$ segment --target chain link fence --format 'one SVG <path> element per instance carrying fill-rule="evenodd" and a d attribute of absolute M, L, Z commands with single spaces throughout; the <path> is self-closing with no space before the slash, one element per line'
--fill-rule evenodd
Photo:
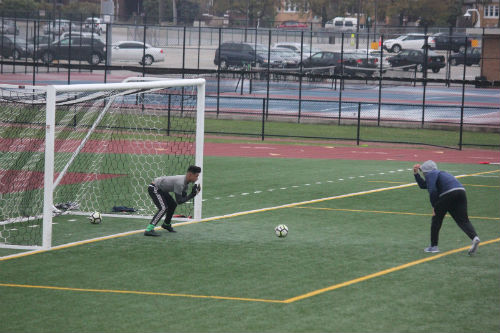
<path fill-rule="evenodd" d="M 442 28 L 416 28 L 410 33 L 407 29 L 383 27 L 373 31 L 366 29 L 359 32 L 341 32 L 318 28 L 301 30 L 242 28 L 185 27 L 136 24 L 91 24 L 83 18 L 65 21 L 7 18 L 1 17 L 3 27 L 8 21 L 18 28 L 17 33 L 8 33 L 2 29 L 0 73 L 3 77 L 22 78 L 22 84 L 46 84 L 55 73 L 58 81 L 69 83 L 82 82 L 86 74 L 92 74 L 92 80 L 108 82 L 131 76 L 204 77 L 207 81 L 207 132 L 212 134 L 249 135 L 260 137 L 285 137 L 407 143 L 460 148 L 469 145 L 499 147 L 500 117 L 500 81 L 487 80 L 483 75 L 485 66 L 492 69 L 500 63 L 500 53 L 491 49 L 497 37 L 484 30 L 471 33 L 460 29 Z M 235 49 L 232 55 L 223 53 L 227 44 Z M 396 44 L 401 36 L 411 38 Z M 408 52 L 419 53 L 413 59 Z M 285 49 L 288 56 L 277 54 Z"/>

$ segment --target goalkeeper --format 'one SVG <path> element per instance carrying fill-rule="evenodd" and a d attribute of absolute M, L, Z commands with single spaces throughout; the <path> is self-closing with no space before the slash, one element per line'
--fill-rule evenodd
<path fill-rule="evenodd" d="M 171 225 L 171 220 L 178 204 L 182 204 L 192 199 L 202 190 L 200 185 L 194 184 L 189 195 L 187 193 L 189 183 L 195 183 L 198 179 L 201 169 L 200 167 L 192 165 L 187 170 L 186 175 L 164 176 L 156 178 L 148 187 L 148 192 L 151 198 L 158 209 L 157 213 L 153 217 L 150 223 L 147 227 L 144 233 L 145 236 L 161 236 L 154 229 L 163 216 L 165 215 L 165 219 L 161 227 L 171 232 L 176 232 Z M 175 199 L 170 195 L 170 191 L 174 193 Z"/>

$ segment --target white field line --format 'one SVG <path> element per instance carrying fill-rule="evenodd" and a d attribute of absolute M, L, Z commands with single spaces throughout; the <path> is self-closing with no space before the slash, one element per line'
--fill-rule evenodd
<path fill-rule="evenodd" d="M 316 199 L 281 205 L 240 212 L 217 216 L 196 220 L 171 224 L 174 226 L 180 226 L 201 223 L 225 219 L 270 211 L 302 205 L 316 203 L 331 200 L 344 198 L 379 192 L 389 190 L 415 186 L 417 183 L 409 183 L 400 185 L 369 190 Z M 38 250 L 0 257 L 0 261 L 21 257 L 44 252 L 58 250 L 75 246 L 82 245 L 105 240 L 128 236 L 144 232 L 144 228 L 142 229 L 136 230 L 100 237 L 59 245 L 47 250 Z M 155 228 L 160 230 L 160 227 Z"/>

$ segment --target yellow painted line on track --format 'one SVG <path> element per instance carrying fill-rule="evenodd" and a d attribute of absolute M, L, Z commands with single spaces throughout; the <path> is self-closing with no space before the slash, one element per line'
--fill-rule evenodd
<path fill-rule="evenodd" d="M 448 251 L 401 265 L 384 270 L 355 279 L 347 281 L 324 288 L 315 290 L 313 291 L 284 300 L 284 303 L 291 303 L 315 296 L 344 287 L 385 275 L 398 271 L 420 264 L 428 262 L 456 253 L 464 251 L 469 249 L 469 246 L 460 248 Z M 480 247 L 481 246 L 493 243 L 500 241 L 500 238 L 496 238 L 491 240 L 480 243 Z"/>
<path fill-rule="evenodd" d="M 388 214 L 401 215 L 424 216 L 432 216 L 432 214 L 425 213 L 403 212 L 384 211 L 372 210 L 349 209 L 336 208 L 316 207 L 296 207 L 294 208 L 301 209 L 309 209 L 318 210 L 337 211 L 354 212 L 367 213 Z M 473 219 L 496 220 L 500 220 L 500 218 L 496 217 L 469 216 L 469 218 Z"/>
<path fill-rule="evenodd" d="M 97 293 L 105 293 L 122 294 L 137 295 L 160 296 L 180 297 L 191 298 L 217 299 L 222 300 L 229 300 L 242 301 L 255 302 L 278 303 L 284 303 L 284 300 L 274 300 L 254 298 L 231 297 L 221 296 L 196 295 L 192 294 L 182 294 L 172 293 L 156 292 L 142 291 L 120 290 L 96 289 L 76 288 L 51 286 L 31 285 L 0 283 L 0 287 L 26 288 L 37 289 L 57 290 L 62 291 L 90 292 Z"/>
<path fill-rule="evenodd" d="M 179 226 L 201 223 L 221 220 L 236 217 L 265 212 L 286 208 L 291 208 L 304 205 L 338 199 L 353 197 L 368 194 L 381 192 L 396 189 L 411 187 L 418 185 L 415 183 L 409 183 L 405 184 L 382 188 L 346 194 L 317 199 L 294 203 L 271 207 L 241 212 L 207 218 L 203 219 L 177 223 L 172 225 Z M 48 251 L 53 251 L 96 242 L 143 233 L 144 229 L 132 231 L 101 237 L 65 244 L 53 247 L 50 249 L 42 249 L 0 257 L 0 262 L 3 261 L 27 256 L 35 254 L 44 253 Z M 456 178 L 468 177 L 497 172 L 499 172 L 500 170 L 494 170 L 456 176 Z M 160 230 L 160 227 L 155 228 Z"/>

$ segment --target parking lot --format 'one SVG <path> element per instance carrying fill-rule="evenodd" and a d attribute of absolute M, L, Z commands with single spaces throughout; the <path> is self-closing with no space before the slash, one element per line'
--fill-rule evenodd
<path fill-rule="evenodd" d="M 217 66 L 214 62 L 216 50 L 220 43 L 229 42 L 246 42 L 252 44 L 272 45 L 285 42 L 301 44 L 317 50 L 335 52 L 351 52 L 358 47 L 358 51 L 369 50 L 373 43 L 377 41 L 377 36 L 373 34 L 360 33 L 358 37 L 352 34 L 333 34 L 327 31 L 307 32 L 270 30 L 266 29 L 253 29 L 249 30 L 187 27 L 164 27 L 152 26 L 147 28 L 145 34 L 142 26 L 126 25 L 114 25 L 108 25 L 109 35 L 103 30 L 100 37 L 105 43 L 114 44 L 118 42 L 131 41 L 142 42 L 146 35 L 146 43 L 160 50 L 164 54 L 150 62 L 146 61 L 146 65 L 154 67 L 178 69 L 182 68 L 216 70 Z M 467 66 L 463 65 L 453 66 L 448 65 L 448 57 L 454 53 L 444 50 L 435 50 L 436 54 L 444 56 L 446 66 L 436 74 L 429 70 L 426 77 L 431 79 L 474 80 L 481 72 L 479 65 Z M 107 65 L 119 65 L 142 66 L 142 49 L 136 50 L 137 55 L 123 58 L 117 58 L 118 52 L 116 48 L 108 47 L 108 51 L 111 55 Z M 37 31 L 33 22 L 20 21 L 17 25 L 20 33 L 15 37 L 21 40 L 30 40 L 37 32 L 43 35 L 43 29 L 38 26 Z M 383 67 L 390 67 L 386 59 L 396 54 L 384 50 Z M 4 65 L 2 71 L 8 72 L 13 69 L 8 65 Z M 77 25 L 72 25 L 77 32 L 84 29 Z M 88 56 L 78 60 L 78 62 L 90 61 Z M 26 56 L 19 61 L 32 61 L 30 57 Z M 75 44 L 72 44 L 73 54 L 78 53 Z M 416 73 L 417 78 L 423 77 L 423 73 Z M 303 53 L 303 60 L 311 55 Z M 100 60 L 102 65 L 105 60 L 103 54 Z M 386 39 L 394 36 L 382 36 Z M 67 61 L 63 59 L 58 60 L 63 63 Z M 38 51 L 43 50 L 37 46 Z"/>

